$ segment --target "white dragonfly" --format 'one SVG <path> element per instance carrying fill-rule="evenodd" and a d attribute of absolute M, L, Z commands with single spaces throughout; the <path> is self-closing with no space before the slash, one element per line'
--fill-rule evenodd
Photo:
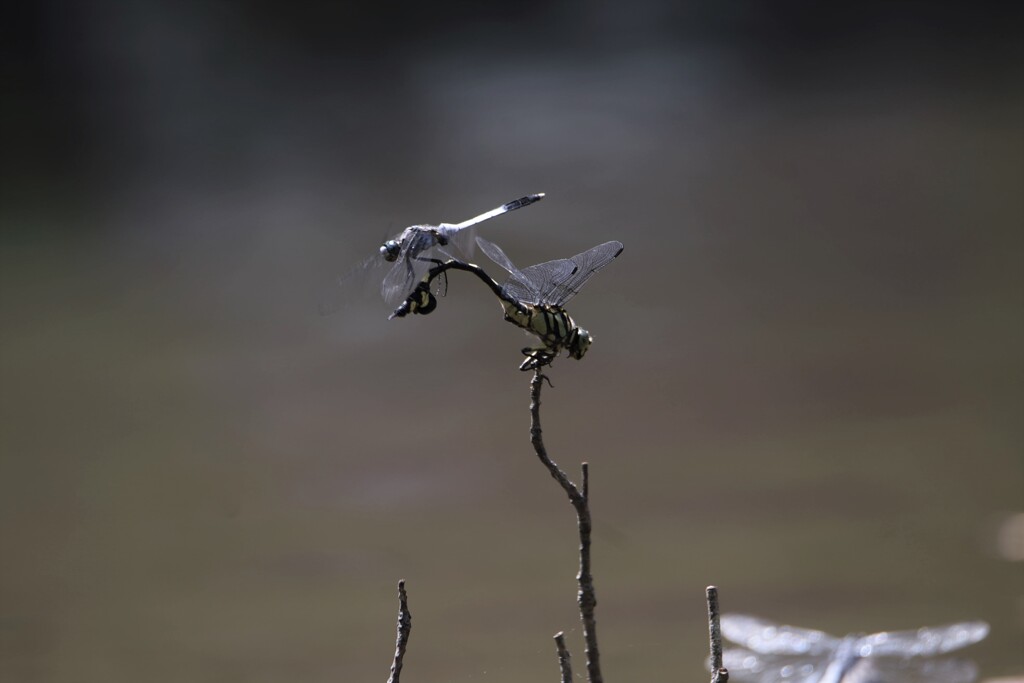
<path fill-rule="evenodd" d="M 725 649 L 723 661 L 731 680 L 742 683 L 971 683 L 977 676 L 977 668 L 972 661 L 952 658 L 928 659 L 975 643 L 987 637 L 990 628 L 985 622 L 975 621 L 904 631 L 881 632 L 872 634 L 851 634 L 841 638 L 819 631 L 778 624 L 756 617 L 741 615 L 722 615 L 721 630 L 725 638 L 744 647 Z"/>
<path fill-rule="evenodd" d="M 530 205 L 544 198 L 544 192 L 525 196 L 506 203 L 494 209 L 459 223 L 426 224 L 409 226 L 396 236 L 385 241 L 378 250 L 339 279 L 333 292 L 321 304 L 321 313 L 328 314 L 340 308 L 353 297 L 353 290 L 361 289 L 366 280 L 386 269 L 380 288 L 381 295 L 389 306 L 395 306 L 411 294 L 430 267 L 452 258 L 467 259 L 472 256 L 475 240 L 475 226 L 505 213 Z"/>

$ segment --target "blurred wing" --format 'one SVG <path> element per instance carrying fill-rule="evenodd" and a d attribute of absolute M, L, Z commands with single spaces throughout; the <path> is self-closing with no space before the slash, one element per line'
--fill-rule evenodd
<path fill-rule="evenodd" d="M 401 235 L 401 251 L 393 266 L 384 279 L 381 286 L 381 295 L 390 306 L 396 306 L 409 296 L 436 261 L 452 257 L 448 251 L 438 243 L 439 228 L 434 225 L 409 226 Z"/>
<path fill-rule="evenodd" d="M 534 304 L 540 303 L 539 292 L 534 283 L 521 271 L 516 267 L 502 250 L 495 244 L 477 236 L 476 241 L 480 248 L 491 260 L 509 273 L 510 277 L 503 286 L 503 292 L 511 298 L 519 302 Z"/>
<path fill-rule="evenodd" d="M 887 657 L 879 659 L 875 658 L 862 659 L 842 678 L 842 683 L 971 683 L 976 680 L 978 673 L 977 667 L 972 661 L 952 658 L 938 659 L 900 659 Z"/>
<path fill-rule="evenodd" d="M 729 680 L 738 683 L 809 683 L 818 679 L 826 664 L 824 659 L 791 655 L 765 655 L 739 648 L 729 648 L 723 652 L 723 665 L 729 672 Z"/>
<path fill-rule="evenodd" d="M 753 651 L 762 654 L 827 656 L 836 649 L 840 640 L 823 632 L 777 624 L 760 618 L 743 615 L 727 614 L 721 616 L 721 629 L 724 637 Z"/>
<path fill-rule="evenodd" d="M 329 315 L 342 309 L 367 294 L 369 290 L 374 289 L 375 285 L 383 274 L 383 265 L 389 265 L 378 252 L 365 259 L 338 278 L 328 292 L 321 298 L 318 308 L 321 315 Z"/>
<path fill-rule="evenodd" d="M 542 303 L 561 306 L 573 298 L 593 275 L 617 257 L 623 251 L 623 245 L 617 241 L 609 241 L 568 259 L 574 265 L 574 269 L 566 276 L 556 281 L 552 281 L 550 287 L 543 289 Z M 525 274 L 532 279 L 528 268 Z"/>
<path fill-rule="evenodd" d="M 912 631 L 882 632 L 865 636 L 858 641 L 858 646 L 862 654 L 873 656 L 885 655 L 906 657 L 929 656 L 946 653 L 978 642 L 987 636 L 990 627 L 984 622 L 965 622 L 935 627 L 926 627 Z"/>
<path fill-rule="evenodd" d="M 408 259 L 402 255 L 393 265 L 383 280 L 381 287 L 381 294 L 385 301 L 391 306 L 397 305 L 410 295 L 415 286 L 415 270 Z"/>
<path fill-rule="evenodd" d="M 457 254 L 460 260 L 468 260 L 472 258 L 475 248 L 476 229 L 472 227 L 468 227 L 463 229 L 459 229 L 454 226 L 446 224 L 442 224 L 437 227 L 439 233 L 445 237 L 448 243 L 447 253 Z"/>

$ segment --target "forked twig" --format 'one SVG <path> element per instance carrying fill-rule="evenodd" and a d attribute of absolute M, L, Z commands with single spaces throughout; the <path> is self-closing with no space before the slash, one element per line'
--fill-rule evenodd
<path fill-rule="evenodd" d="M 542 431 L 540 421 L 540 394 L 546 376 L 537 368 L 531 381 L 531 442 L 538 457 L 566 493 L 577 515 L 580 544 L 580 568 L 577 576 L 578 586 L 578 602 L 583 630 L 588 681 L 592 683 L 603 683 L 599 660 L 600 658 L 596 632 L 595 608 L 597 603 L 591 568 L 591 537 L 592 525 L 589 507 L 589 475 L 587 462 L 582 464 L 582 489 L 576 486 L 548 455 L 542 440 Z"/>
<path fill-rule="evenodd" d="M 728 683 L 729 677 L 728 670 L 723 666 L 722 641 L 720 622 L 720 614 L 718 602 L 718 592 L 716 586 L 707 586 L 706 595 L 708 610 L 710 645 L 710 666 L 712 674 L 711 683 Z"/>
<path fill-rule="evenodd" d="M 400 605 L 399 610 L 396 641 L 396 648 L 389 678 L 387 683 L 399 683 L 404 657 L 412 627 L 411 616 L 408 606 L 404 580 L 400 580 L 398 584 L 399 600 Z"/>

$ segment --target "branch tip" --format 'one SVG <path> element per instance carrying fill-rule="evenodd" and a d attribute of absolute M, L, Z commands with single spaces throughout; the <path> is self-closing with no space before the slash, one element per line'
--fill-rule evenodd
<path fill-rule="evenodd" d="M 396 642 L 396 647 L 388 683 L 400 683 L 400 676 L 412 626 L 411 614 L 408 608 L 408 598 L 405 586 L 405 579 L 398 581 L 399 609 Z"/>
<path fill-rule="evenodd" d="M 561 683 L 572 683 L 572 678 L 571 662 L 570 654 L 565 644 L 564 637 L 564 632 L 559 632 L 554 637 L 559 663 L 561 678 Z"/>
<path fill-rule="evenodd" d="M 708 612 L 710 650 L 710 667 L 712 674 L 711 683 L 728 683 L 729 677 L 728 670 L 723 666 L 722 641 L 720 622 L 720 612 L 718 598 L 718 590 L 716 586 L 712 585 L 706 588 L 706 596 Z"/>

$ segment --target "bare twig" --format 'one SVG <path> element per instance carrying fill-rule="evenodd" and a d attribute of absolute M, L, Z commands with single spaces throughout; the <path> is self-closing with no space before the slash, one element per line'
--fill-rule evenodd
<path fill-rule="evenodd" d="M 599 660 L 600 656 L 596 632 L 596 620 L 594 614 L 597 602 L 591 570 L 591 537 L 592 525 L 588 499 L 589 491 L 588 464 L 583 463 L 583 484 L 582 492 L 550 458 L 543 443 L 540 421 L 540 395 L 545 377 L 538 367 L 531 382 L 531 442 L 538 457 L 566 493 L 577 515 L 580 544 L 580 568 L 577 576 L 578 586 L 578 600 L 583 631 L 588 681 L 592 683 L 603 683 Z"/>
<path fill-rule="evenodd" d="M 559 662 L 561 677 L 561 683 L 572 683 L 572 674 L 570 658 L 570 654 L 565 644 L 563 632 L 559 632 L 554 636 Z"/>
<path fill-rule="evenodd" d="M 404 580 L 400 580 L 398 584 L 399 600 L 400 604 L 397 629 L 396 648 L 388 683 L 399 683 L 404 657 L 412 627 L 411 616 L 408 606 Z"/>
<path fill-rule="evenodd" d="M 718 592 L 716 586 L 707 586 L 706 595 L 708 610 L 711 660 L 710 665 L 712 674 L 711 683 L 728 683 L 729 677 L 728 670 L 723 666 L 722 643 L 720 624 L 720 614 L 718 602 Z"/>

